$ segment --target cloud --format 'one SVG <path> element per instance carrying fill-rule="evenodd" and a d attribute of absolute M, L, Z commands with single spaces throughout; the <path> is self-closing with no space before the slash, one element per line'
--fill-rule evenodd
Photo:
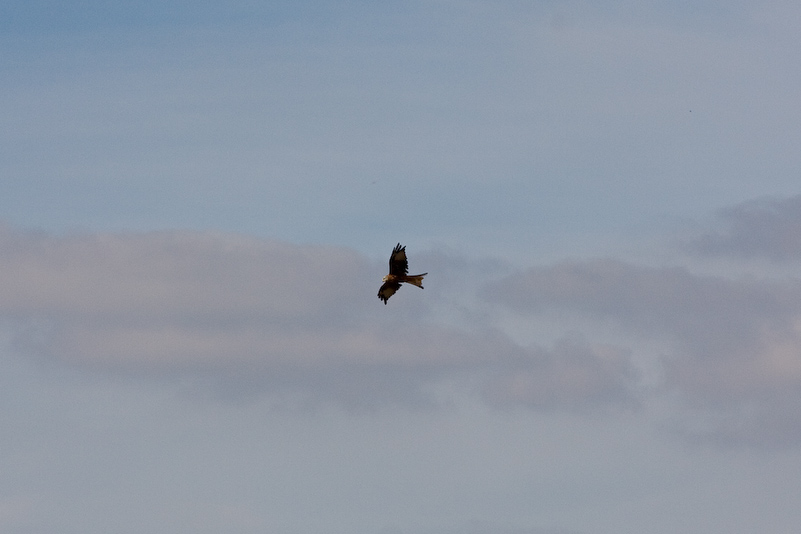
<path fill-rule="evenodd" d="M 688 249 L 698 254 L 709 256 L 762 257 L 777 261 L 796 260 L 801 258 L 801 195 L 781 199 L 770 198 L 749 201 L 720 211 L 720 217 L 726 227 L 724 231 L 707 233 L 689 243 Z"/>
<path fill-rule="evenodd" d="M 487 381 L 484 390 L 485 398 L 493 406 L 524 406 L 542 409 L 559 408 L 582 412 L 610 406 L 633 405 L 637 400 L 634 388 L 639 376 L 631 362 L 629 351 L 617 347 L 605 345 L 592 345 L 583 340 L 567 337 L 558 341 L 552 350 L 537 349 L 530 353 L 524 354 L 510 362 L 499 375 Z"/>
<path fill-rule="evenodd" d="M 683 267 L 650 267 L 609 259 L 567 261 L 517 272 L 482 287 L 476 301 L 467 282 L 464 297 L 451 290 L 445 301 L 442 292 L 467 272 L 490 280 L 498 269 L 447 254 L 419 253 L 437 264 L 445 279 L 426 290 L 434 300 L 397 298 L 385 309 L 374 296 L 385 262 L 372 262 L 353 251 L 335 247 L 300 245 L 230 234 L 182 231 L 54 236 L 6 227 L 0 229 L 0 317 L 13 334 L 13 347 L 20 353 L 93 371 L 175 381 L 192 392 L 232 398 L 267 395 L 279 404 L 314 406 L 331 403 L 359 411 L 389 405 L 428 409 L 461 395 L 477 397 L 491 407 L 584 413 L 638 405 L 649 390 L 642 390 L 633 339 L 645 339 L 662 351 L 662 394 L 677 394 L 688 413 L 675 426 L 694 439 L 776 444 L 801 442 L 801 359 L 801 282 L 791 279 L 730 278 L 695 274 Z M 550 346 L 518 344 L 494 326 L 493 308 L 481 303 L 492 302 L 520 316 L 575 317 L 624 333 L 620 340 L 598 343 L 580 334 L 567 334 Z"/>
<path fill-rule="evenodd" d="M 498 522 L 492 522 L 481 520 L 472 520 L 456 528 L 443 530 L 445 534 L 487 534 L 491 533 L 496 534 L 579 534 L 577 531 L 553 527 L 549 528 L 541 527 L 525 528 L 527 527 L 514 527 Z"/>
<path fill-rule="evenodd" d="M 176 377 L 200 390 L 210 389 L 224 396 L 273 395 L 278 401 L 304 405 L 334 402 L 358 410 L 382 405 L 431 406 L 440 401 L 442 384 L 454 384 L 462 394 L 478 394 L 492 405 L 522 405 L 540 409 L 582 410 L 586 404 L 617 404 L 632 400 L 631 375 L 626 355 L 612 349 L 568 341 L 551 349 L 521 346 L 493 328 L 448 326 L 418 300 L 408 305 L 401 292 L 386 309 L 375 296 L 384 268 L 345 248 L 306 246 L 218 233 L 171 231 L 134 234 L 97 234 L 54 236 L 0 228 L 0 316 L 12 328 L 14 348 L 22 353 L 93 370 L 149 377 Z M 444 267 L 450 260 L 444 255 L 438 259 Z"/>
<path fill-rule="evenodd" d="M 663 349 L 664 386 L 668 391 L 678 392 L 685 403 L 698 413 L 707 412 L 715 415 L 699 434 L 749 441 L 801 441 L 801 411 L 797 411 L 801 378 L 801 283 L 797 280 L 761 280 L 753 278 L 732 279 L 716 276 L 694 274 L 682 267 L 647 267 L 614 260 L 599 260 L 565 262 L 520 272 L 488 286 L 483 293 L 485 298 L 524 315 L 573 314 L 601 325 L 612 324 L 629 335 L 650 340 Z"/>

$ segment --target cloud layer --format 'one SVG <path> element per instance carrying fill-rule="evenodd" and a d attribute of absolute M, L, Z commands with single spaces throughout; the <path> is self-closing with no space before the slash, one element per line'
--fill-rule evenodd
<path fill-rule="evenodd" d="M 303 404 L 333 402 L 359 409 L 391 403 L 419 406 L 438 402 L 440 385 L 454 382 L 462 393 L 480 395 L 492 405 L 518 404 L 544 409 L 584 410 L 589 406 L 632 402 L 634 377 L 626 354 L 611 348 L 567 340 L 552 349 L 518 346 L 502 333 L 489 328 L 469 330 L 446 325 L 425 308 L 408 313 L 409 300 L 400 292 L 386 309 L 375 297 L 382 268 L 351 251 L 331 247 L 300 246 L 233 235 L 177 231 L 139 234 L 107 234 L 58 237 L 21 232 L 6 226 L 0 234 L 0 313 L 13 328 L 15 347 L 23 352 L 108 372 L 191 378 L 229 395 L 264 393 Z"/>
<path fill-rule="evenodd" d="M 801 195 L 785 198 L 773 198 L 754 200 L 725 209 L 720 214 L 726 228 L 722 231 L 708 233 L 690 243 L 690 249 L 700 254 L 713 256 L 720 255 L 740 257 L 763 257 L 776 261 L 796 260 L 801 258 Z"/>
<path fill-rule="evenodd" d="M 748 441 L 797 442 L 801 437 L 801 417 L 798 410 L 801 387 L 801 284 L 798 280 L 761 280 L 753 278 L 732 279 L 716 276 L 694 274 L 685 267 L 648 267 L 615 260 L 598 260 L 568 262 L 528 269 L 489 286 L 485 291 L 485 298 L 521 314 L 545 316 L 556 313 L 570 313 L 601 325 L 610 324 L 632 336 L 648 339 L 663 350 L 664 388 L 677 393 L 697 414 L 707 410 L 712 415 L 705 427 L 695 428 L 696 432 L 734 437 Z"/>
<path fill-rule="evenodd" d="M 25 232 L 6 226 L 0 233 L 0 315 L 12 329 L 14 346 L 22 353 L 104 372 L 179 379 L 182 384 L 232 397 L 267 395 L 279 402 L 307 407 L 328 403 L 361 410 L 383 406 L 430 407 L 462 397 L 481 399 L 488 406 L 578 413 L 641 405 L 644 399 L 679 399 L 672 426 L 689 437 L 769 446 L 801 443 L 801 281 L 795 278 L 732 277 L 696 273 L 686 266 L 648 266 L 615 259 L 574 260 L 532 267 L 491 282 L 492 262 L 468 260 L 445 252 L 417 254 L 421 269 L 437 265 L 424 293 L 404 289 L 384 308 L 374 295 L 385 266 L 344 248 L 297 245 L 230 234 L 175 231 L 132 234 L 96 234 L 57 236 Z M 552 346 L 518 344 L 505 332 L 499 309 L 522 324 L 546 322 L 562 325 Z M 640 372 L 647 356 L 638 352 L 644 342 L 659 354 L 659 379 L 645 388 Z M 739 216 L 741 221 L 731 243 L 765 219 Z M 572 317 L 590 328 L 573 333 L 562 320 Z M 793 213 L 791 201 L 777 204 L 781 213 Z M 792 250 L 792 243 L 781 241 L 774 248 Z M 602 342 L 593 340 L 593 333 L 608 331 Z"/>

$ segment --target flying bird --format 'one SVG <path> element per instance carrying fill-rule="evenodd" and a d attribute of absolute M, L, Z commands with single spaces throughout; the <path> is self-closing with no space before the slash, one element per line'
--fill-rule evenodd
<path fill-rule="evenodd" d="M 389 260 L 389 274 L 383 277 L 383 284 L 380 288 L 378 294 L 378 298 L 384 301 L 385 305 L 390 297 L 401 287 L 401 283 L 405 282 L 416 286 L 422 289 L 422 280 L 428 273 L 416 275 L 408 276 L 408 262 L 404 246 L 402 247 L 399 242 L 393 250 Z"/>

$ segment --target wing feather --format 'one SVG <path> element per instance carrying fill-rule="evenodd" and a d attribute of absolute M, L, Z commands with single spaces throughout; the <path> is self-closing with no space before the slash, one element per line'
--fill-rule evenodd
<path fill-rule="evenodd" d="M 380 288 L 378 294 L 379 299 L 384 301 L 386 305 L 388 300 L 400 287 L 400 282 L 385 282 Z"/>
<path fill-rule="evenodd" d="M 405 246 L 401 246 L 399 242 L 393 250 L 389 260 L 389 274 L 396 276 L 404 276 L 408 274 L 408 262 L 405 250 Z"/>

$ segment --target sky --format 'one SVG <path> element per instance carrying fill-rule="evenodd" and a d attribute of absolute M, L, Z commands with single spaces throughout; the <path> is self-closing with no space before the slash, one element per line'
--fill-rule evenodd
<path fill-rule="evenodd" d="M 412 0 L 403 2 L 105 1 L 6 0 L 0 7 L 0 529 L 9 534 L 269 533 L 290 534 L 686 534 L 794 533 L 801 530 L 801 229 L 801 4 L 787 0 L 728 1 Z M 376 297 L 391 249 L 406 244 L 411 273 L 427 272 L 424 291 L 406 285 L 385 304 Z"/>

